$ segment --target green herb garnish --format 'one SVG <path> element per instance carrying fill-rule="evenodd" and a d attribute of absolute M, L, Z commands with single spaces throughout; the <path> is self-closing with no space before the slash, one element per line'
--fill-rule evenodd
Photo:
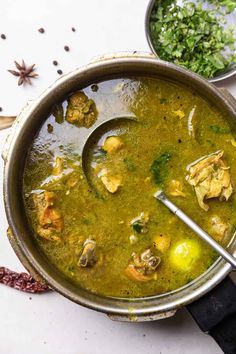
<path fill-rule="evenodd" d="M 235 49 L 235 39 L 233 26 L 224 27 L 225 15 L 216 7 L 209 10 L 202 9 L 202 2 L 194 3 L 184 1 L 183 6 L 177 5 L 177 0 L 156 0 L 154 8 L 151 15 L 150 24 L 150 35 L 154 48 L 161 59 L 183 66 L 207 78 L 211 78 L 223 72 L 236 63 L 236 56 L 232 53 Z M 227 1 L 221 0 L 221 5 Z M 230 5 L 231 0 L 228 0 L 228 5 Z M 210 1 L 215 4 L 216 0 Z"/>
<path fill-rule="evenodd" d="M 158 101 L 160 101 L 160 104 L 164 104 L 167 103 L 167 99 L 166 98 L 162 98 Z"/>
<path fill-rule="evenodd" d="M 226 13 L 231 13 L 235 8 L 236 10 L 236 1 L 234 0 L 208 0 L 209 2 L 218 7 L 226 7 Z"/>
<path fill-rule="evenodd" d="M 151 171 L 153 175 L 154 180 L 156 184 L 160 184 L 164 182 L 164 181 L 167 176 L 168 171 L 167 166 L 167 164 L 171 158 L 171 154 L 168 152 L 164 152 L 166 153 L 161 154 L 158 158 L 154 160 L 151 166 Z"/>
<path fill-rule="evenodd" d="M 147 224 L 149 220 L 149 215 L 143 212 L 139 215 L 139 216 L 131 221 L 131 224 L 134 231 L 140 234 L 144 234 L 148 232 Z"/>
<path fill-rule="evenodd" d="M 136 171 L 137 167 L 133 160 L 129 159 L 124 159 L 124 162 L 127 168 L 130 172 L 132 172 Z"/>
<path fill-rule="evenodd" d="M 143 228 L 143 224 L 139 221 L 141 220 L 138 220 L 136 221 L 132 224 L 133 230 L 137 232 L 137 233 L 141 233 Z"/>
<path fill-rule="evenodd" d="M 221 127 L 217 125 L 210 125 L 209 127 L 211 131 L 215 133 L 216 134 L 227 134 L 231 133 L 231 131 L 229 127 Z"/>

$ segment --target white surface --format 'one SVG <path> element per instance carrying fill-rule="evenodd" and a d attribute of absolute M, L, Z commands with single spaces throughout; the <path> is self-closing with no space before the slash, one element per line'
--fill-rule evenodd
<path fill-rule="evenodd" d="M 144 32 L 144 15 L 148 0 L 75 0 L 59 1 L 5 0 L 0 6 L 0 33 L 7 34 L 7 40 L 0 40 L 0 106 L 4 108 L 3 114 L 16 114 L 28 99 L 32 99 L 58 77 L 57 68 L 52 65 L 52 60 L 58 60 L 61 69 L 66 72 L 87 62 L 93 57 L 104 53 L 127 50 L 148 50 Z M 106 316 L 81 307 L 54 293 L 42 295 L 28 295 L 0 285 L 0 354 L 121 354 L 168 354 L 199 354 L 218 354 L 222 353 L 211 338 L 201 333 L 197 326 L 184 309 L 178 311 L 177 315 L 173 318 L 157 322 L 138 324 L 118 323 L 110 321 Z M 28 64 L 36 63 L 40 77 L 35 81 L 32 87 L 17 87 L 15 78 L 5 70 L 13 67 L 13 60 L 20 60 L 24 58 Z M 23 269 L 11 248 L 6 237 L 7 223 L 1 199 L 0 210 L 1 214 L 0 233 L 0 264 L 19 270 Z M 236 95 L 236 79 L 232 79 L 224 84 Z M 2 148 L 7 132 L 0 132 L 0 151 Z M 47 31 L 42 35 L 36 30 L 42 26 Z M 69 45 L 71 49 L 69 53 L 63 50 L 64 45 Z M 0 179 L 2 180 L 3 163 L 0 161 Z M 75 34 L 70 30 L 73 25 L 76 29 Z"/>

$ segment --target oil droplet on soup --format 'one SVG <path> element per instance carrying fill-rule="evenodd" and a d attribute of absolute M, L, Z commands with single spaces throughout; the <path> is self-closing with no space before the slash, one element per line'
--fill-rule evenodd
<path fill-rule="evenodd" d="M 203 274 L 218 256 L 185 225 L 154 199 L 153 195 L 158 188 L 163 188 L 167 195 L 218 241 L 225 247 L 234 233 L 236 222 L 236 199 L 233 187 L 236 180 L 236 157 L 234 128 L 229 119 L 198 94 L 187 87 L 160 79 L 132 77 L 101 82 L 74 93 L 64 102 L 52 108 L 52 115 L 47 118 L 34 139 L 25 164 L 23 189 L 26 213 L 36 241 L 51 263 L 74 283 L 95 293 L 123 297 L 140 297 L 164 293 L 179 288 Z M 137 118 L 138 124 L 121 124 L 102 132 L 92 146 L 88 156 L 89 166 L 88 173 L 92 186 L 88 184 L 81 166 L 81 153 L 84 142 L 95 126 L 110 118 L 124 115 L 132 115 Z M 192 169 L 185 170 L 193 162 Z"/>

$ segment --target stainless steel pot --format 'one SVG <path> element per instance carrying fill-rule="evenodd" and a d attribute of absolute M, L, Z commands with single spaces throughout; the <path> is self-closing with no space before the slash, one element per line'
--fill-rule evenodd
<path fill-rule="evenodd" d="M 8 137 L 3 154 L 5 163 L 4 178 L 4 198 L 6 212 L 10 228 L 8 233 L 10 241 L 20 260 L 33 276 L 47 283 L 55 290 L 76 303 L 107 314 L 113 319 L 125 321 L 146 321 L 160 319 L 173 315 L 178 308 L 194 301 L 201 297 L 212 289 L 224 279 L 231 272 L 231 267 L 220 258 L 201 276 L 194 281 L 181 288 L 166 294 L 137 299 L 125 299 L 99 296 L 91 293 L 74 285 L 59 272 L 56 268 L 52 266 L 46 258 L 39 250 L 31 233 L 24 210 L 22 194 L 22 179 L 26 155 L 34 137 L 44 120 L 48 116 L 53 104 L 66 98 L 72 91 L 80 89 L 95 82 L 116 77 L 123 77 L 132 75 L 158 77 L 180 83 L 190 87 L 212 104 L 226 113 L 230 120 L 236 120 L 236 102 L 226 91 L 218 89 L 208 82 L 197 75 L 175 65 L 158 60 L 151 55 L 133 52 L 113 55 L 101 58 L 60 78 L 35 100 L 26 105 L 16 120 Z M 236 250 L 235 243 L 231 243 L 231 253 Z"/>

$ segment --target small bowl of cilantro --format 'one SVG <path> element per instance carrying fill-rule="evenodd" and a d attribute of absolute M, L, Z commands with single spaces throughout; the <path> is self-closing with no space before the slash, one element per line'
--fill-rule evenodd
<path fill-rule="evenodd" d="M 161 59 L 184 67 L 202 76 L 212 82 L 216 82 L 236 74 L 236 0 L 194 0 L 190 1 L 186 0 L 151 0 L 148 7 L 146 15 L 146 34 L 151 50 Z"/>

